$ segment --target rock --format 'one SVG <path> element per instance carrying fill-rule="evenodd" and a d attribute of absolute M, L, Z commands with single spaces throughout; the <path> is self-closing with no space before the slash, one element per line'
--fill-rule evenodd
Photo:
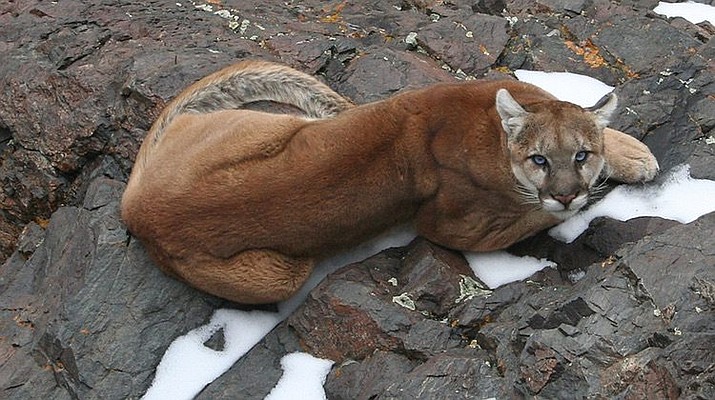
<path fill-rule="evenodd" d="M 661 233 L 678 224 L 677 222 L 654 217 L 639 217 L 626 222 L 619 221 L 608 218 L 598 218 L 590 223 L 590 227 L 572 243 L 566 244 L 552 238 L 545 232 L 539 234 L 516 244 L 508 249 L 511 254 L 543 258 L 547 258 L 558 264 L 562 277 L 568 281 L 573 281 L 581 276 L 589 266 L 595 263 L 606 265 L 611 264 L 617 251 L 626 244 L 648 236 Z"/>
<path fill-rule="evenodd" d="M 715 179 L 713 144 L 715 116 L 712 26 L 662 17 L 651 11 L 658 1 L 555 0 L 467 1 L 406 0 L 395 7 L 395 2 L 268 2 L 252 0 L 199 3 L 136 3 L 30 0 L 0 5 L 0 85 L 5 95 L 0 100 L 0 255 L 7 259 L 0 269 L 0 378 L 3 398 L 138 398 L 147 390 L 162 354 L 174 338 L 206 322 L 216 307 L 239 307 L 196 291 L 160 273 L 118 219 L 118 202 L 142 138 L 164 105 L 189 83 L 241 58 L 277 60 L 315 75 L 357 103 L 380 100 L 402 90 L 469 77 L 511 78 L 510 71 L 526 68 L 587 74 L 616 87 L 621 107 L 612 125 L 644 141 L 653 149 L 663 170 L 689 162 L 693 177 Z M 305 303 L 222 376 L 204 389 L 198 398 L 263 398 L 281 377 L 280 357 L 299 350 L 337 361 L 324 384 L 329 398 L 627 398 L 715 398 L 713 316 L 715 289 L 713 242 L 714 214 L 685 225 L 650 217 L 623 222 L 599 218 L 575 243 L 563 244 L 543 233 L 510 248 L 510 252 L 554 259 L 560 268 L 543 270 L 527 280 L 484 291 L 459 254 L 419 239 L 404 248 L 389 250 L 332 274 L 312 292 Z M 223 347 L 220 333 L 206 344 L 215 348 Z"/>
<path fill-rule="evenodd" d="M 419 42 L 432 57 L 441 60 L 453 70 L 460 70 L 469 75 L 480 76 L 485 74 L 495 62 L 504 49 L 509 37 L 507 32 L 508 22 L 502 17 L 478 14 L 467 15 L 441 18 L 435 22 L 426 26 L 419 32 L 417 37 Z"/>
<path fill-rule="evenodd" d="M 538 3 L 542 4 L 552 10 L 558 12 L 566 12 L 570 14 L 574 14 L 578 15 L 586 9 L 587 5 L 587 0 L 542 0 Z"/>
<path fill-rule="evenodd" d="M 606 26 L 593 37 L 594 45 L 602 48 L 606 56 L 614 58 L 611 62 L 619 62 L 627 65 L 629 71 L 637 76 L 646 72 L 661 72 L 652 70 L 661 67 L 663 59 L 670 59 L 686 57 L 690 49 L 699 47 L 702 43 L 688 34 L 677 30 L 665 21 L 658 19 L 643 18 L 634 20 L 633 17 L 617 16 L 610 20 L 611 24 Z M 663 41 L 653 42 L 652 37 L 660 37 Z M 629 23 L 623 23 L 624 18 L 628 18 Z"/>
<path fill-rule="evenodd" d="M 158 360 L 175 336 L 202 323 L 224 302 L 198 292 L 165 276 L 147 260 L 147 256 L 137 241 L 129 237 L 118 217 L 118 203 L 125 184 L 106 178 L 97 178 L 90 186 L 81 207 L 63 207 L 54 212 L 45 231 L 36 224 L 28 225 L 15 252 L 2 267 L 0 285 L 0 319 L 0 351 L 3 355 L 0 365 L 0 383 L 5 398 L 92 398 L 96 397 L 139 398 L 150 385 Z"/>
<path fill-rule="evenodd" d="M 687 323 L 697 307 L 704 312 L 708 300 L 692 289 L 693 285 L 711 281 L 713 272 L 704 258 L 712 257 L 711 244 L 711 236 L 706 233 L 715 223 L 715 215 L 711 214 L 688 226 L 674 227 L 662 234 L 645 239 L 618 252 L 619 261 L 607 266 L 589 268 L 586 277 L 571 287 L 534 285 L 518 302 L 509 304 L 498 315 L 490 314 L 479 330 L 479 345 L 494 352 L 504 376 L 519 384 L 518 392 L 527 396 L 539 395 L 549 398 L 563 398 L 571 396 L 606 397 L 633 395 L 645 398 L 677 398 L 678 393 L 684 397 L 708 392 L 712 387 L 693 389 L 683 382 L 698 379 L 697 373 L 685 373 L 680 365 L 688 364 L 686 358 L 699 358 L 693 353 L 677 360 L 671 358 L 672 344 L 703 340 L 703 325 L 691 325 Z M 612 371 L 630 369 L 627 374 L 613 376 Z M 673 272 L 678 275 L 677 284 L 673 285 Z M 681 318 L 683 322 L 673 321 L 674 316 Z M 683 240 L 690 241 L 683 249 Z"/>
<path fill-rule="evenodd" d="M 318 356 L 341 362 L 350 359 L 363 359 L 374 351 L 399 347 L 408 352 L 425 357 L 441 350 L 455 346 L 460 340 L 451 337 L 451 330 L 446 321 L 447 307 L 465 300 L 460 290 L 460 282 L 472 274 L 462 258 L 425 241 L 417 241 L 405 255 L 400 251 L 386 252 L 367 260 L 354 268 L 346 268 L 331 275 L 314 290 L 302 307 L 286 321 L 301 339 L 302 345 Z M 315 331 L 320 329 L 314 324 L 317 319 L 332 327 L 325 335 Z"/>
<path fill-rule="evenodd" d="M 396 52 L 390 49 L 376 48 L 371 48 L 371 53 L 357 59 L 344 69 L 340 71 L 339 80 L 336 84 L 337 90 L 358 104 L 383 99 L 402 90 L 419 87 L 429 84 L 436 83 L 453 79 L 447 72 L 441 69 L 435 69 L 434 65 L 427 63 L 428 59 L 418 54 Z"/>
<path fill-rule="evenodd" d="M 203 13 L 183 9 L 172 3 L 159 11 L 139 5 L 101 6 L 74 1 L 60 4 L 32 1 L 21 4 L 9 3 L 0 6 L 0 21 L 5 28 L 0 35 L 4 62 L 0 68 L 0 86 L 6 95 L 0 98 L 0 129 L 2 140 L 0 159 L 0 226 L 12 235 L 0 235 L 0 254 L 9 255 L 20 227 L 30 221 L 44 221 L 62 204 L 80 205 L 82 200 L 81 188 L 88 185 L 84 172 L 96 169 L 99 159 L 110 157 L 121 166 L 121 175 L 114 177 L 124 180 L 144 134 L 167 100 L 185 86 L 188 80 L 196 79 L 233 60 L 233 54 L 244 52 L 257 55 L 263 53 L 254 42 L 244 41 L 228 46 L 213 40 L 227 34 L 220 17 L 203 20 Z M 192 38 L 184 26 L 204 25 L 205 36 Z M 168 31 L 172 33 L 170 46 L 163 40 Z M 194 44 L 181 51 L 175 51 L 190 43 Z"/>
<path fill-rule="evenodd" d="M 338 366 L 328 378 L 325 385 L 326 394 L 328 398 L 339 400 L 363 399 L 376 398 L 397 382 L 403 381 L 408 373 L 413 370 L 418 363 L 403 355 L 391 352 L 377 350 L 360 363 L 350 360 L 345 362 Z"/>
<path fill-rule="evenodd" d="M 472 6 L 472 11 L 479 13 L 493 15 L 501 15 L 506 8 L 506 3 L 502 0 L 480 0 Z"/>
<path fill-rule="evenodd" d="M 435 255 L 459 257 L 420 240 L 403 250 L 392 250 L 336 272 L 313 291 L 309 300 L 277 330 L 280 336 L 287 325 L 306 351 L 339 361 L 328 376 L 326 388 L 329 398 L 383 398 L 432 396 L 442 398 L 472 398 L 536 396 L 551 398 L 634 396 L 640 398 L 708 397 L 715 389 L 704 376 L 715 361 L 698 353 L 712 344 L 711 323 L 715 275 L 709 266 L 715 256 L 711 231 L 715 226 L 715 212 L 689 225 L 679 225 L 618 250 L 614 263 L 589 267 L 584 278 L 573 285 L 536 279 L 529 283 L 510 284 L 456 305 L 445 319 L 437 321 L 425 310 L 390 303 L 390 297 L 404 290 L 389 283 L 398 273 L 408 278 L 422 275 L 420 264 L 435 263 Z M 457 277 L 436 279 L 454 290 Z M 272 333 L 264 341 L 275 342 Z M 237 381 L 241 371 L 232 371 Z M 445 304 L 452 295 L 440 300 Z M 677 284 L 672 285 L 675 271 Z"/>

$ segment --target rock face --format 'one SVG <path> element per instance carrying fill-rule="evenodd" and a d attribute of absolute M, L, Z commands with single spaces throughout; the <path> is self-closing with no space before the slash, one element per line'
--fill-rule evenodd
<path fill-rule="evenodd" d="M 161 274 L 118 219 L 118 202 L 138 147 L 153 119 L 172 96 L 198 78 L 244 57 L 277 60 L 323 78 L 334 89 L 359 103 L 381 99 L 401 90 L 459 78 L 508 78 L 518 68 L 584 73 L 616 86 L 622 108 L 612 125 L 641 139 L 652 148 L 664 170 L 687 161 L 694 177 L 715 179 L 715 156 L 712 138 L 715 125 L 714 26 L 664 18 L 651 12 L 657 1 L 489 1 L 319 2 L 210 1 L 205 4 L 187 2 L 51 1 L 31 0 L 0 5 L 0 183 L 0 254 L 7 259 L 0 269 L 0 384 L 3 398 L 138 398 L 148 389 L 160 357 L 174 338 L 206 322 L 215 308 L 236 306 L 196 291 Z M 337 361 L 324 385 L 329 398 L 583 398 L 715 398 L 715 214 L 686 225 L 646 217 L 625 223 L 598 219 L 579 240 L 567 246 L 540 234 L 513 247 L 512 253 L 547 257 L 559 263 L 559 268 L 483 293 L 461 255 L 419 239 L 406 248 L 393 249 L 330 275 L 299 309 L 221 377 L 204 389 L 199 398 L 264 398 L 281 375 L 279 359 L 288 352 L 301 350 Z"/>

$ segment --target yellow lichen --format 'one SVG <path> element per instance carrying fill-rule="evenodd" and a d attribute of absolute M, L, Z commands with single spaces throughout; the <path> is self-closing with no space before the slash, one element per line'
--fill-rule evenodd
<path fill-rule="evenodd" d="M 320 16 L 320 21 L 326 23 L 336 23 L 341 22 L 343 18 L 341 14 L 342 11 L 346 5 L 346 1 L 344 1 L 334 6 L 330 5 L 323 8 L 322 11 L 327 14 L 321 17 Z"/>
<path fill-rule="evenodd" d="M 585 63 L 594 69 L 609 66 L 608 62 L 604 58 L 600 53 L 600 50 L 589 38 L 577 44 L 573 41 L 569 40 L 563 41 L 567 48 L 577 55 L 582 57 Z M 638 74 L 632 71 L 632 69 L 620 60 L 616 60 L 616 67 L 624 72 L 628 78 L 637 78 Z"/>
<path fill-rule="evenodd" d="M 38 224 L 42 229 L 46 229 L 49 224 L 49 219 L 44 218 L 40 217 L 36 217 L 34 220 L 34 222 Z"/>

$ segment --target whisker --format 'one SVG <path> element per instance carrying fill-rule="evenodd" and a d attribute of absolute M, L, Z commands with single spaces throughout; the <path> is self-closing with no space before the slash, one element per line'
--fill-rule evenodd
<path fill-rule="evenodd" d="M 603 169 L 600 177 L 599 178 L 602 182 L 606 182 L 607 181 L 611 178 L 612 174 L 612 169 L 609 167 Z"/>
<path fill-rule="evenodd" d="M 607 194 L 610 187 L 607 177 L 601 177 L 589 190 L 589 197 L 592 203 L 593 202 L 597 201 L 603 198 Z"/>
<path fill-rule="evenodd" d="M 532 205 L 532 212 L 541 208 L 541 201 L 537 193 L 522 184 L 518 184 L 512 189 L 517 193 L 522 205 Z"/>

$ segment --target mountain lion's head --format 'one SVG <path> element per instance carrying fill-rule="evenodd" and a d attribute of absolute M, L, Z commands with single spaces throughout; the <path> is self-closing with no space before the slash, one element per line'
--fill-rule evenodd
<path fill-rule="evenodd" d="M 518 190 L 526 202 L 538 204 L 546 211 L 561 219 L 568 218 L 587 203 L 591 189 L 598 179 L 604 165 L 603 131 L 617 105 L 617 97 L 613 94 L 607 95 L 591 108 L 585 109 L 571 103 L 553 100 L 521 106 L 506 89 L 500 89 L 496 96 L 496 108 L 507 136 L 507 141 L 511 159 L 511 168 L 518 182 Z"/>

